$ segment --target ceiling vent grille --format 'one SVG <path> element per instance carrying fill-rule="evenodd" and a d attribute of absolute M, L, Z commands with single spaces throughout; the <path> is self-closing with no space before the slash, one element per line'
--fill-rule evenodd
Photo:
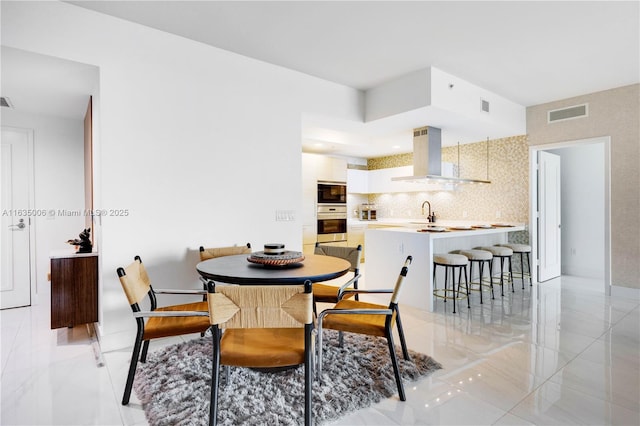
<path fill-rule="evenodd" d="M 422 128 L 414 129 L 413 135 L 416 137 L 428 135 L 428 129 L 429 128 L 426 127 Z"/>
<path fill-rule="evenodd" d="M 588 103 L 579 105 L 553 110 L 548 111 L 548 123 L 550 123 L 580 118 L 587 117 L 588 115 Z"/>
<path fill-rule="evenodd" d="M 13 108 L 13 106 L 10 99 L 7 97 L 0 97 L 0 106 L 2 107 Z"/>

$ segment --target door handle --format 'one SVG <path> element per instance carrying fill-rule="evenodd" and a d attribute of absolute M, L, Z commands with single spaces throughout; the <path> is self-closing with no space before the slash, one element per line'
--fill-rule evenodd
<path fill-rule="evenodd" d="M 15 224 L 9 225 L 10 230 L 11 229 L 24 229 L 26 226 L 25 222 L 24 224 L 24 219 L 20 219 L 18 224 Z"/>

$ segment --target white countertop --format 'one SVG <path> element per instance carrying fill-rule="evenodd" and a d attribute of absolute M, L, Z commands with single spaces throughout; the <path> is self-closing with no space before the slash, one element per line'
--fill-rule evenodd
<path fill-rule="evenodd" d="M 498 234 L 508 232 L 522 231 L 526 229 L 524 225 L 520 224 L 506 227 L 478 228 L 474 228 L 466 230 L 446 228 L 446 231 L 442 232 L 422 232 L 421 229 L 427 229 L 427 226 L 422 227 L 418 226 L 414 227 L 408 226 L 401 226 L 393 227 L 368 229 L 367 232 L 384 232 L 403 233 L 424 235 L 431 239 L 451 238 L 478 235 Z M 438 226 L 437 222 L 435 225 Z"/>
<path fill-rule="evenodd" d="M 415 227 L 417 228 L 399 226 L 395 227 L 367 229 L 367 232 L 388 232 L 412 234 L 424 235 L 431 239 L 450 238 L 464 237 L 476 235 L 482 235 L 499 234 L 509 232 L 523 231 L 526 229 L 524 225 L 515 225 L 511 226 L 506 226 L 487 228 L 457 229 L 446 228 L 446 231 L 442 232 L 422 232 L 421 229 L 425 229 L 427 227 Z"/>
<path fill-rule="evenodd" d="M 94 256 L 98 256 L 98 253 L 96 251 L 89 253 L 80 253 L 76 252 L 75 248 L 68 249 L 52 250 L 50 253 L 50 259 L 61 258 L 87 257 Z"/>
<path fill-rule="evenodd" d="M 434 223 L 428 223 L 425 219 L 399 218 L 383 218 L 373 221 L 365 221 L 348 218 L 348 224 L 353 225 L 367 225 L 390 226 L 416 228 L 431 226 L 445 227 L 466 226 L 501 224 L 506 224 L 516 226 L 516 227 L 525 226 L 524 223 L 511 222 L 507 221 L 503 222 L 498 220 L 494 221 L 470 220 L 438 220 Z"/>

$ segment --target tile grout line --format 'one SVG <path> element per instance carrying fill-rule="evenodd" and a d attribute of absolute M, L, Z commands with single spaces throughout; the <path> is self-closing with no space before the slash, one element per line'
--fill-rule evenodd
<path fill-rule="evenodd" d="M 529 393 L 514 405 L 507 413 L 515 416 L 520 418 L 521 417 L 514 413 L 512 411 L 525 400 L 531 396 L 543 386 L 548 383 L 554 383 L 549 381 L 559 373 L 566 368 L 569 364 L 575 360 L 592 346 L 599 340 L 608 332 L 612 330 L 614 324 L 612 322 L 608 327 L 601 335 L 596 338 L 592 338 L 593 341 L 569 360 L 563 366 L 557 370 Z M 574 388 L 570 388 L 574 391 L 586 396 L 592 396 Z M 630 311 L 623 317 L 621 319 L 632 312 Z M 610 400 L 609 403 L 614 404 Z"/>

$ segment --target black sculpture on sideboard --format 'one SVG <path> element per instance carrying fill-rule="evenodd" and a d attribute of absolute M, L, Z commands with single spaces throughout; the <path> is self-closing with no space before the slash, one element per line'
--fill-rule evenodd
<path fill-rule="evenodd" d="M 79 239 L 68 240 L 67 243 L 78 247 L 77 252 L 80 253 L 92 253 L 92 243 L 90 237 L 91 228 L 85 228 L 79 235 Z"/>

